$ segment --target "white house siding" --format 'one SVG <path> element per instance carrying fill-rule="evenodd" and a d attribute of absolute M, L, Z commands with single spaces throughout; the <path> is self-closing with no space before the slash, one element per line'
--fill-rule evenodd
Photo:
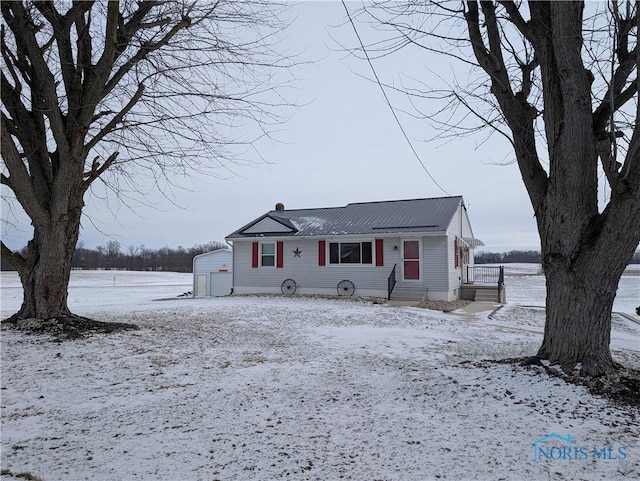
<path fill-rule="evenodd" d="M 460 261 L 460 266 L 455 269 L 455 242 L 456 236 L 463 238 L 474 238 L 466 209 L 461 205 L 454 216 L 447 230 L 447 254 L 450 267 L 448 278 L 449 286 L 450 291 L 455 294 L 454 298 L 458 297 L 458 290 L 462 282 L 462 258 Z M 469 256 L 469 265 L 474 265 L 473 254 L 473 250 L 471 250 Z"/>
<path fill-rule="evenodd" d="M 330 238 L 322 239 L 317 238 L 301 239 L 263 238 L 258 241 L 270 242 L 283 241 L 283 267 L 252 267 L 252 243 L 259 239 L 235 240 L 233 244 L 234 260 L 234 293 L 239 294 L 272 293 L 281 293 L 281 284 L 286 279 L 293 279 L 297 285 L 296 294 L 312 294 L 337 295 L 337 284 L 343 280 L 350 280 L 355 285 L 355 296 L 368 296 L 387 297 L 387 280 L 395 263 L 399 262 L 398 251 L 393 251 L 393 246 L 397 244 L 386 238 L 383 242 L 384 266 L 375 266 L 375 244 L 374 248 L 374 265 L 329 265 L 328 251 L 326 255 L 326 266 L 319 266 L 318 241 L 325 240 L 327 247 L 329 242 L 339 240 Z M 376 241 L 365 237 L 349 239 L 355 241 Z M 295 249 L 301 251 L 300 257 L 294 257 Z M 338 239 L 344 243 L 344 238 Z"/>
<path fill-rule="evenodd" d="M 252 244 L 257 239 L 239 240 L 234 241 L 233 281 L 235 294 L 281 294 L 281 283 L 286 279 L 293 279 L 297 285 L 296 294 L 313 294 L 336 295 L 338 283 L 342 280 L 350 280 L 356 288 L 354 295 L 383 297 L 387 297 L 387 281 L 395 264 L 399 288 L 402 284 L 401 275 L 401 237 L 383 239 L 384 265 L 328 265 L 328 253 L 326 266 L 318 266 L 318 240 L 325 240 L 327 244 L 336 240 L 345 241 L 345 238 L 307 239 L 284 239 L 283 244 L 283 267 L 252 267 Z M 450 300 L 456 297 L 448 284 L 447 275 L 448 260 L 447 249 L 447 239 L 444 235 L 422 237 L 422 278 L 420 282 L 404 284 L 426 290 L 428 300 Z M 263 238 L 258 241 L 277 242 L 277 238 Z M 294 257 L 293 251 L 297 249 L 301 252 L 300 257 Z M 365 238 L 354 238 L 350 240 L 370 240 Z"/>
<path fill-rule="evenodd" d="M 460 209 L 465 213 L 462 217 L 462 236 L 466 238 L 472 238 L 474 237 L 469 219 L 465 209 Z"/>
<path fill-rule="evenodd" d="M 465 214 L 462 218 L 462 237 L 467 238 L 473 238 L 474 236 L 469 219 L 465 209 Z M 474 266 L 474 261 L 473 250 L 470 251 L 468 266 Z"/>
<path fill-rule="evenodd" d="M 428 300 L 450 300 L 451 298 L 447 275 L 448 260 L 447 249 L 447 237 L 441 236 L 423 237 L 423 263 L 424 283 Z"/>
<path fill-rule="evenodd" d="M 447 265 L 449 266 L 448 275 L 444 275 L 448 283 L 448 289 L 451 293 L 453 298 L 457 298 L 459 288 L 462 281 L 462 275 L 461 262 L 457 269 L 455 266 L 455 254 L 456 236 L 463 237 L 463 231 L 464 219 L 466 216 L 466 210 L 460 205 L 457 210 L 450 223 L 447 230 L 447 246 L 446 250 L 447 254 Z"/>
<path fill-rule="evenodd" d="M 232 251 L 228 249 L 222 249 L 213 251 L 196 256 L 193 261 L 193 294 L 196 298 L 198 294 L 197 290 L 198 276 L 206 276 L 206 289 L 204 295 L 208 296 L 212 295 L 211 284 L 216 281 L 212 279 L 212 273 L 217 273 L 222 270 L 226 270 L 232 273 Z"/>
<path fill-rule="evenodd" d="M 417 240 L 416 236 L 406 236 L 385 240 L 385 263 L 389 268 L 389 274 L 395 263 L 397 272 L 396 278 L 397 282 L 395 292 L 399 292 L 407 288 L 421 298 L 426 294 L 427 300 L 448 300 L 452 298 L 448 288 L 447 279 L 447 266 L 446 257 L 447 243 L 444 235 L 439 235 L 419 237 L 422 247 L 421 254 L 422 268 L 420 281 L 402 281 L 401 251 L 402 247 L 402 240 Z M 393 250 L 393 246 L 398 246 L 398 250 Z"/>

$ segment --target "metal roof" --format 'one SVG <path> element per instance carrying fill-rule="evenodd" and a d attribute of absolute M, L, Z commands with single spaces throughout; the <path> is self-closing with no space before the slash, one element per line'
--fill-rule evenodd
<path fill-rule="evenodd" d="M 270 234 L 288 237 L 327 236 L 363 234 L 415 233 L 444 232 L 449 225 L 455 213 L 463 200 L 461 196 L 448 197 L 359 203 L 349 204 L 343 207 L 282 210 L 272 210 L 227 236 L 228 240 L 266 236 Z M 271 232 L 256 232 L 257 224 L 274 225 L 272 221 L 276 221 L 280 225 L 291 227 L 290 232 L 275 231 Z M 252 227 L 250 234 L 244 232 Z"/>

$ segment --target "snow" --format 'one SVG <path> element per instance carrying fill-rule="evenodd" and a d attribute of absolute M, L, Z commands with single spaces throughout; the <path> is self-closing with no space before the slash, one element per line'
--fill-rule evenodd
<path fill-rule="evenodd" d="M 314 228 L 318 229 L 322 228 L 327 225 L 327 220 L 323 218 L 312 216 L 302 216 L 296 218 L 292 220 L 297 229 L 301 229 Z"/>
<path fill-rule="evenodd" d="M 640 475 L 640 450 L 637 412 L 588 393 L 586 389 L 542 374 L 539 367 L 524 368 L 490 361 L 534 354 L 542 338 L 543 313 L 535 285 L 540 281 L 534 266 L 507 267 L 508 305 L 496 311 L 443 313 L 410 307 L 394 307 L 354 301 L 292 297 L 243 297 L 179 299 L 175 296 L 192 289 L 192 274 L 97 271 L 74 271 L 69 293 L 73 311 L 101 320 L 135 322 L 141 330 L 89 337 L 75 341 L 54 342 L 50 337 L 3 330 L 1 342 L 2 468 L 15 474 L 26 472 L 45 480 L 127 479 L 180 480 L 362 480 L 637 479 Z M 640 369 L 640 325 L 618 314 L 613 321 L 612 352 L 616 360 Z M 553 433 L 589 449 L 588 459 L 534 459 L 534 442 Z M 2 273 L 2 318 L 12 314 L 20 305 L 20 288 L 14 273 Z M 636 276 L 620 284 L 621 307 L 632 304 Z M 624 459 L 596 459 L 590 451 L 610 447 Z M 553 438 L 544 442 L 561 446 Z"/>
<path fill-rule="evenodd" d="M 545 306 L 545 281 L 540 264 L 505 264 L 505 280 L 507 288 L 507 299 L 509 303 L 541 306 Z M 617 295 L 614 304 L 614 311 L 635 315 L 635 310 L 640 304 L 640 264 L 632 264 L 627 267 L 619 282 Z"/>

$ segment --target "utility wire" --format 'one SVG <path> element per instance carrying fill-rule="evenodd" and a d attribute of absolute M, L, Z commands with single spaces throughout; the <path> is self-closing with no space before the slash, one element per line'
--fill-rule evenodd
<path fill-rule="evenodd" d="M 435 179 L 426 167 L 413 145 L 399 119 L 394 108 L 391 103 L 379 78 L 362 40 L 358 32 L 354 22 L 346 5 L 344 0 L 341 1 L 348 19 L 352 27 L 371 70 L 387 104 L 391 111 L 395 120 L 411 150 L 423 169 L 436 186 L 449 197 L 450 195 Z"/>
<path fill-rule="evenodd" d="M 611 11 L 613 19 L 612 45 L 611 64 L 611 82 L 609 87 L 610 95 L 610 131 L 610 163 L 609 168 L 611 172 L 617 172 L 617 142 L 615 124 L 615 112 L 616 114 L 615 103 L 614 86 L 616 53 L 618 48 L 618 27 L 621 23 L 617 3 L 613 2 L 609 7 Z"/>

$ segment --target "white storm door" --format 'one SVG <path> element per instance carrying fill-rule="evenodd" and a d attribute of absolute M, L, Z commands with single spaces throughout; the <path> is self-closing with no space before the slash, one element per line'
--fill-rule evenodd
<path fill-rule="evenodd" d="M 402 240 L 402 275 L 403 281 L 419 281 L 421 278 L 421 255 L 420 257 L 421 244 L 419 240 Z"/>

